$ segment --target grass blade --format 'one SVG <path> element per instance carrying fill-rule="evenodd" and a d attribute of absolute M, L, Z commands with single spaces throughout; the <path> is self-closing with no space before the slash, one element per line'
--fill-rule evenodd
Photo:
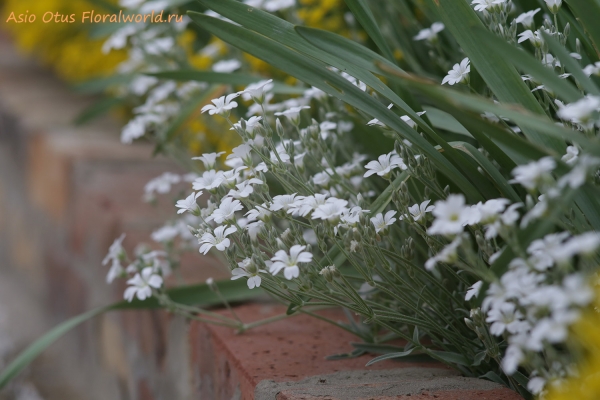
<path fill-rule="evenodd" d="M 530 54 L 523 50 L 513 46 L 501 38 L 496 36 L 484 28 L 477 28 L 473 30 L 473 35 L 477 35 L 487 41 L 489 46 L 493 47 L 504 57 L 509 60 L 520 69 L 533 76 L 537 82 L 543 82 L 545 86 L 551 89 L 560 97 L 569 102 L 573 102 L 579 100 L 582 96 L 580 92 L 568 81 L 560 78 L 552 69 L 545 66 Z"/>
<path fill-rule="evenodd" d="M 190 69 L 186 70 L 164 71 L 152 73 L 148 73 L 145 75 L 153 76 L 160 79 L 169 79 L 179 81 L 196 81 L 217 84 L 225 84 L 245 86 L 266 79 L 260 76 L 247 74 L 235 73 L 222 73 Z M 287 85 L 281 82 L 274 81 L 272 92 L 282 94 L 303 94 L 306 88 Z"/>
<path fill-rule="evenodd" d="M 438 11 L 446 27 L 452 34 L 467 55 L 478 72 L 500 102 L 519 104 L 534 114 L 546 115 L 543 109 L 515 69 L 494 46 L 490 46 L 484 38 L 474 33 L 473 28 L 486 29 L 478 16 L 466 0 L 444 1 L 428 0 Z M 542 134 L 531 127 L 526 127 L 522 130 L 530 140 L 541 143 L 561 153 L 564 147 L 560 141 Z"/>
<path fill-rule="evenodd" d="M 567 71 L 571 73 L 573 76 L 585 90 L 591 94 L 600 95 L 600 91 L 596 85 L 583 71 L 579 65 L 561 44 L 543 30 L 540 30 L 543 36 L 544 40 L 548 45 L 549 49 L 555 54 Z"/>
<path fill-rule="evenodd" d="M 69 319 L 55 327 L 35 341 L 17 356 L 0 374 L 0 389 L 6 385 L 38 356 L 53 343 L 65 334 L 79 325 L 105 312 L 113 310 L 138 309 L 150 309 L 162 307 L 154 297 L 144 301 L 135 300 L 130 303 L 125 301 L 94 309 Z M 221 298 L 205 284 L 191 285 L 166 291 L 174 301 L 181 304 L 201 306 L 206 307 L 221 304 Z M 217 283 L 221 295 L 230 302 L 248 300 L 264 293 L 260 290 L 249 290 L 244 280 L 237 281 L 226 280 Z"/>
<path fill-rule="evenodd" d="M 350 9 L 357 20 L 373 41 L 386 57 L 391 61 L 395 60 L 386 40 L 383 36 L 368 4 L 363 0 L 345 0 L 345 2 Z"/>

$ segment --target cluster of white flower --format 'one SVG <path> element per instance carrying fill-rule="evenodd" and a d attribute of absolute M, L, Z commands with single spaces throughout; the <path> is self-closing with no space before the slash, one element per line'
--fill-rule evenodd
<path fill-rule="evenodd" d="M 220 96 L 202 108 L 202 112 L 226 122 L 244 141 L 229 153 L 208 153 L 192 158 L 204 167 L 199 174 L 164 174 L 146 184 L 146 198 L 170 192 L 174 185 L 191 186 L 175 204 L 179 218 L 153 232 L 154 241 L 171 247 L 178 237 L 205 255 L 211 252 L 227 260 L 233 280 L 245 279 L 250 290 L 260 286 L 276 297 L 295 304 L 340 304 L 372 321 L 382 315 L 409 316 L 440 324 L 426 333 L 440 347 L 450 342 L 454 352 L 471 353 L 478 337 L 480 354 L 501 364 L 507 376 L 519 370 L 530 373 L 529 391 L 541 393 L 547 381 L 566 373 L 566 365 L 548 350 L 566 341 L 569 327 L 592 298 L 592 286 L 587 280 L 600 245 L 600 237 L 576 208 L 570 211 L 576 191 L 597 178 L 600 160 L 588 154 L 574 139 L 560 159 L 553 154 L 507 169 L 481 148 L 481 155 L 502 175 L 504 187 L 493 185 L 499 194 L 468 204 L 466 195 L 455 193 L 453 183 L 443 188 L 429 155 L 375 118 L 365 123 L 395 138 L 394 146 L 371 158 L 358 153 L 349 135 L 359 117 L 348 114 L 346 108 L 318 88 L 307 89 L 303 95 L 276 103 L 272 79 L 250 84 L 245 90 Z M 562 4 L 561 0 L 544 0 L 554 19 L 545 14 L 543 27 L 536 27 L 535 19 L 541 8 L 520 14 L 509 25 L 507 17 L 517 9 L 510 0 L 473 0 L 471 4 L 492 31 L 513 43 L 531 44 L 540 63 L 560 72 L 560 79 L 574 79 L 548 50 L 543 33 L 565 40 L 569 32 L 559 32 L 555 17 Z M 113 244 L 103 264 L 111 264 L 107 280 L 132 275 L 124 297 L 144 299 L 159 292 L 170 265 L 164 252 L 142 251 L 129 266 L 120 238 Z M 141 76 L 134 91 L 149 94 L 124 132 L 125 141 L 141 136 L 153 124 L 160 124 L 180 111 L 179 101 L 202 87 L 195 84 L 188 87 L 170 81 L 160 84 L 153 77 Z M 597 127 L 600 97 L 591 94 L 565 105 L 541 83 L 524 74 L 524 80 L 551 117 L 577 135 L 592 134 Z M 471 67 L 469 58 L 464 58 L 443 77 L 442 84 L 470 86 Z M 436 22 L 413 37 L 433 52 L 439 50 L 444 24 Z M 246 0 L 245 4 L 275 13 L 293 7 L 293 0 Z M 482 116 L 504 128 L 509 135 L 522 135 L 519 127 L 504 117 L 486 113 Z M 429 141 L 423 119 L 397 115 L 400 120 Z M 329 68 L 369 95 L 379 98 L 375 91 L 349 73 Z M 229 73 L 241 67 L 239 60 L 224 59 L 213 65 L 214 72 Z M 107 47 L 117 47 L 137 32 L 124 28 Z M 453 313 L 465 317 L 466 325 L 457 327 L 446 319 Z M 587 75 L 600 75 L 599 63 L 584 68 Z M 387 323 L 390 330 L 409 341 L 405 331 Z M 444 59 L 438 62 L 445 72 L 453 64 Z M 532 231 L 538 236 L 524 240 L 524 232 Z M 354 270 L 346 276 L 341 263 Z M 464 340 L 462 327 L 474 340 Z M 245 118 L 239 118 L 240 109 L 247 110 Z M 465 310 L 473 307 L 470 320 Z M 576 60 L 582 59 L 578 53 L 570 54 Z"/>

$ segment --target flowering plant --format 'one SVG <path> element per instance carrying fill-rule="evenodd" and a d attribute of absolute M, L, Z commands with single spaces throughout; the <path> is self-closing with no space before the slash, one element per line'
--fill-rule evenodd
<path fill-rule="evenodd" d="M 351 12 L 370 37 L 373 48 L 328 31 L 297 26 L 271 13 L 277 1 L 200 0 L 211 12 L 189 12 L 191 20 L 226 43 L 269 63 L 306 84 L 294 98 L 274 97 L 292 93 L 271 80 L 257 80 L 243 90 L 221 93 L 201 110 L 225 125 L 242 140 L 223 161 L 223 153 L 206 153 L 194 159 L 186 176 L 166 174 L 149 183 L 148 194 L 168 192 L 172 182 L 188 181 L 190 190 L 176 205 L 179 217 L 156 232 L 156 239 L 171 249 L 175 239 L 224 259 L 235 281 L 245 279 L 249 290 L 260 288 L 288 306 L 288 315 L 337 305 L 348 311 L 348 324 L 329 321 L 361 337 L 367 344 L 357 346 L 351 354 L 382 353 L 371 362 L 420 354 L 454 366 L 464 374 L 500 382 L 527 396 L 542 394 L 574 373 L 578 354 L 566 347 L 571 326 L 582 319 L 582 311 L 593 302 L 600 241 L 599 185 L 600 147 L 598 140 L 600 93 L 595 76 L 600 74 L 597 49 L 600 35 L 593 18 L 600 16 L 600 5 L 588 0 L 546 1 L 544 12 L 523 8 L 528 2 L 515 0 L 429 1 L 419 10 L 408 1 L 378 2 L 370 6 L 360 0 L 345 0 Z M 105 263 L 110 264 L 109 279 L 130 277 L 126 298 L 154 296 L 174 311 L 244 330 L 250 327 L 199 307 L 181 305 L 171 299 L 162 281 L 173 266 L 168 252 L 148 251 L 129 262 L 119 240 L 112 246 Z M 407 22 L 400 17 L 420 10 L 428 17 L 427 21 Z M 188 71 L 172 71 L 169 76 L 184 79 Z M 381 345 L 402 338 L 404 346 Z"/>

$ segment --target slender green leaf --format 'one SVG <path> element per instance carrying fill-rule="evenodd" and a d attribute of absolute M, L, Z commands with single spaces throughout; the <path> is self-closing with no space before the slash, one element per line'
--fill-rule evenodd
<path fill-rule="evenodd" d="M 368 5 L 365 0 L 345 0 L 345 2 L 348 6 L 357 20 L 363 28 L 382 52 L 390 61 L 395 60 L 386 40 L 383 36 L 373 15 Z"/>
<path fill-rule="evenodd" d="M 435 350 L 427 350 L 427 352 L 448 363 L 462 365 L 466 366 L 470 366 L 471 362 L 464 356 L 460 354 L 451 352 Z"/>
<path fill-rule="evenodd" d="M 109 97 L 99 100 L 83 110 L 74 120 L 74 125 L 82 125 L 106 113 L 112 109 L 122 105 L 125 103 L 125 98 L 120 98 Z"/>
<path fill-rule="evenodd" d="M 160 308 L 161 306 L 155 298 L 151 298 L 144 301 L 135 300 L 130 303 L 125 301 L 94 309 L 69 319 L 49 331 L 34 342 L 18 355 L 0 374 L 0 389 L 25 368 L 39 355 L 53 343 L 69 331 L 86 321 L 108 311 L 115 310 Z M 222 303 L 221 299 L 207 284 L 201 284 L 172 289 L 167 291 L 172 300 L 181 304 L 207 307 Z M 263 294 L 262 290 L 248 290 L 245 280 L 233 281 L 227 280 L 216 283 L 222 297 L 231 302 L 251 299 Z"/>
<path fill-rule="evenodd" d="M 522 49 L 513 46 L 501 38 L 493 34 L 484 28 L 475 28 L 471 34 L 479 36 L 488 43 L 488 46 L 492 47 L 505 58 L 520 69 L 534 77 L 537 82 L 543 82 L 544 85 L 553 91 L 561 98 L 568 102 L 573 102 L 581 98 L 582 94 L 568 81 L 560 78 L 552 69 L 545 66 L 533 56 Z"/>
<path fill-rule="evenodd" d="M 443 87 L 430 82 L 407 74 L 399 75 L 389 69 L 390 77 L 402 79 L 423 94 L 444 102 L 482 113 L 487 112 L 510 119 L 523 129 L 528 128 L 536 130 L 541 137 L 548 137 L 562 141 L 572 141 L 594 152 L 600 151 L 600 146 L 597 141 L 593 141 L 580 134 L 576 134 L 572 131 L 557 125 L 549 119 L 532 113 L 522 107 L 500 103 L 495 103 L 489 99 Z M 547 140 L 535 141 L 531 141 L 538 144 L 548 144 Z M 558 151 L 551 147 L 555 155 L 563 154 L 563 150 Z"/>
<path fill-rule="evenodd" d="M 350 344 L 356 348 L 370 353 L 381 354 L 396 353 L 404 351 L 404 348 L 400 346 L 389 345 L 385 344 L 363 343 L 359 343 L 355 342 Z"/>
<path fill-rule="evenodd" d="M 580 66 L 560 43 L 542 29 L 541 32 L 545 41 L 552 52 L 560 61 L 567 71 L 571 73 L 573 76 L 585 90 L 591 94 L 600 95 L 600 91 L 596 85 L 583 71 Z"/>
<path fill-rule="evenodd" d="M 70 319 L 60 324 L 39 338 L 22 352 L 4 369 L 0 375 L 0 388 L 2 388 L 19 373 L 42 352 L 59 338 L 80 324 L 90 319 L 111 309 L 111 305 L 94 309 Z"/>
<path fill-rule="evenodd" d="M 331 361 L 349 359 L 355 358 L 364 355 L 366 352 L 363 350 L 356 349 L 348 353 L 340 353 L 331 355 L 326 357 L 326 360 L 330 360 Z"/>
<path fill-rule="evenodd" d="M 595 48 L 597 57 L 600 57 L 600 24 L 598 24 L 598 17 L 600 14 L 600 3 L 596 0 L 565 0 L 575 16 L 580 22 L 591 39 Z"/>
<path fill-rule="evenodd" d="M 490 46 L 486 39 L 474 32 L 473 28 L 485 29 L 484 25 L 467 0 L 444 1 L 428 0 L 428 2 L 436 7 L 446 27 L 452 34 L 469 58 L 479 74 L 500 101 L 506 103 L 518 104 L 535 114 L 545 115 L 544 110 L 533 95 L 516 70 L 504 57 L 503 53 L 497 51 L 496 46 Z M 556 151 L 562 151 L 562 143 L 555 138 L 547 137 L 528 125 L 522 128 L 525 135 L 533 141 L 543 143 Z"/>
<path fill-rule="evenodd" d="M 369 366 L 380 361 L 396 358 L 404 357 L 409 355 L 414 351 L 420 349 L 416 347 L 415 348 L 411 348 L 410 350 L 400 352 L 390 353 L 385 354 L 374 358 L 368 362 L 365 366 Z"/>
<path fill-rule="evenodd" d="M 479 151 L 470 144 L 463 142 L 458 143 L 454 142 L 450 144 L 456 148 L 461 150 L 468 154 L 476 160 L 479 165 L 490 177 L 502 195 L 514 202 L 520 202 L 521 199 L 506 179 L 490 161 Z"/>
<path fill-rule="evenodd" d="M 478 377 L 481 379 L 486 379 L 500 384 L 504 386 L 508 385 L 506 383 L 499 375 L 492 371 L 489 371 L 485 374 Z"/>
<path fill-rule="evenodd" d="M 80 83 L 72 87 L 76 92 L 86 93 L 99 93 L 105 91 L 109 87 L 116 84 L 125 84 L 130 82 L 133 77 L 133 74 L 120 74 L 104 78 L 93 79 L 85 82 Z"/>
<path fill-rule="evenodd" d="M 171 140 L 185 123 L 194 113 L 199 111 L 200 106 L 208 102 L 214 92 L 214 87 L 212 87 L 191 98 L 178 114 L 176 118 L 171 123 L 166 130 L 164 134 L 164 142 L 167 143 Z"/>
<path fill-rule="evenodd" d="M 221 73 L 209 71 L 191 70 L 179 70 L 148 73 L 145 75 L 153 76 L 162 79 L 169 79 L 179 81 L 191 81 L 189 80 L 211 83 L 237 85 L 248 85 L 266 79 L 263 77 L 255 75 L 236 73 Z M 281 82 L 273 82 L 273 87 L 272 91 L 275 93 L 288 94 L 303 94 L 306 88 L 287 85 Z"/>
<path fill-rule="evenodd" d="M 472 138 L 473 136 L 465 127 L 450 114 L 441 110 L 434 108 L 430 106 L 425 106 L 423 107 L 427 114 L 428 118 L 430 121 L 433 127 L 443 129 L 455 133 L 467 136 Z"/>

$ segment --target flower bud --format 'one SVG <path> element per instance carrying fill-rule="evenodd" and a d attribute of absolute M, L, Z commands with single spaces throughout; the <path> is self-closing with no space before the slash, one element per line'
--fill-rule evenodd
<path fill-rule="evenodd" d="M 320 275 L 322 275 L 325 280 L 330 283 L 333 281 L 333 275 L 331 271 L 330 272 L 330 267 L 325 267 L 320 271 Z"/>
<path fill-rule="evenodd" d="M 475 331 L 476 327 L 473 322 L 473 321 L 467 318 L 464 318 L 464 321 L 467 327 L 472 330 Z"/>
<path fill-rule="evenodd" d="M 281 122 L 279 118 L 277 118 L 276 121 L 276 131 L 280 138 L 284 139 L 284 130 Z"/>

